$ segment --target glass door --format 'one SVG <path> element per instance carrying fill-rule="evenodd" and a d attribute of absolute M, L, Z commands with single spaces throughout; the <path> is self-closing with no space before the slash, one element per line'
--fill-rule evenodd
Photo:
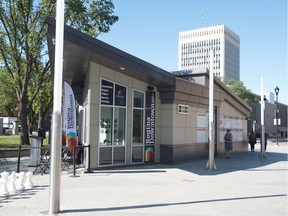
<path fill-rule="evenodd" d="M 132 163 L 143 163 L 144 151 L 144 138 L 143 140 L 144 134 L 144 93 L 137 90 L 133 90 L 133 113 L 132 120 L 133 118 L 132 133 Z"/>

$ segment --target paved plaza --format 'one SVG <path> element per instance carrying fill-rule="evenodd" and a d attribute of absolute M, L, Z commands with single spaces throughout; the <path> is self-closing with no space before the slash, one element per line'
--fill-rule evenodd
<path fill-rule="evenodd" d="M 215 160 L 217 170 L 205 170 L 207 160 L 202 160 L 188 163 L 169 165 L 158 164 L 126 167 L 112 168 L 104 170 L 99 170 L 89 174 L 85 173 L 83 169 L 77 170 L 76 177 L 70 172 L 62 172 L 61 177 L 61 188 L 60 215 L 133 216 L 238 216 L 274 216 L 287 216 L 287 142 L 280 142 L 280 147 L 274 142 L 270 142 L 267 148 L 267 158 L 259 158 L 260 145 L 256 144 L 256 151 L 232 155 L 231 160 L 220 156 Z M 49 201 L 49 174 L 40 175 L 36 173 L 32 178 L 35 188 L 6 199 L 0 199 L 0 215 L 21 215 L 25 216 L 42 215 L 48 215 Z M 16 158 L 7 158 L 8 162 L 0 163 L 0 171 L 16 171 Z M 29 158 L 22 160 L 21 171 L 33 170 L 33 167 L 25 166 L 29 162 Z"/>

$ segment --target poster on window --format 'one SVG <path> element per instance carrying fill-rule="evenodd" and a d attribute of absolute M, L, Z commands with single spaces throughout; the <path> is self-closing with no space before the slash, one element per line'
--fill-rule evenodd
<path fill-rule="evenodd" d="M 148 146 L 146 147 L 145 148 L 145 161 L 146 163 L 153 162 L 154 162 L 155 156 L 155 148 L 152 146 Z"/>
<path fill-rule="evenodd" d="M 145 144 L 155 144 L 155 92 L 149 91 L 147 91 L 146 94 L 146 99 L 145 119 Z"/>
<path fill-rule="evenodd" d="M 102 80 L 101 85 L 101 104 L 104 105 L 113 105 L 113 93 L 114 89 L 113 87 L 113 83 L 106 80 Z"/>
<path fill-rule="evenodd" d="M 126 87 L 124 86 L 120 86 L 122 85 L 115 84 L 115 105 L 118 106 L 126 106 Z"/>

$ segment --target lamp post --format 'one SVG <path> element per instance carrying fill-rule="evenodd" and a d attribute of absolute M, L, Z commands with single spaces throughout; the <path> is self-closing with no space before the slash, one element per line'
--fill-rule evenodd
<path fill-rule="evenodd" d="M 279 145 L 278 142 L 278 116 L 279 112 L 278 107 L 278 96 L 279 90 L 280 90 L 278 86 L 275 86 L 277 87 L 273 90 L 275 90 L 276 98 L 276 144 Z"/>

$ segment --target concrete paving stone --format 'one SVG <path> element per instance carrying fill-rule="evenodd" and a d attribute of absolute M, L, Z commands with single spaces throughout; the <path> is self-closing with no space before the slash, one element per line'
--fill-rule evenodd
<path fill-rule="evenodd" d="M 215 159 L 217 170 L 205 170 L 206 160 L 193 161 L 188 163 L 169 165 L 160 164 L 112 168 L 105 170 L 98 170 L 88 174 L 84 173 L 84 169 L 77 170 L 78 177 L 72 177 L 72 172 L 62 172 L 61 178 L 60 215 L 88 215 L 111 216 L 216 216 L 245 216 L 249 215 L 258 216 L 286 216 L 288 212 L 287 207 L 287 142 L 281 142 L 279 147 L 274 143 L 269 143 L 267 151 L 267 158 L 259 157 L 260 147 L 256 145 L 256 152 L 250 152 L 232 155 L 232 159 L 227 159 L 222 156 Z M 35 188 L 13 197 L 6 199 L 0 199 L 0 215 L 30 215 L 48 215 L 49 201 L 49 174 L 35 174 L 32 179 Z M 15 170 L 16 159 L 8 158 L 8 163 L 0 163 L 0 171 L 7 170 L 11 172 L 14 167 Z M 21 170 L 33 170 L 34 168 L 28 166 L 29 158 L 22 160 Z"/>

